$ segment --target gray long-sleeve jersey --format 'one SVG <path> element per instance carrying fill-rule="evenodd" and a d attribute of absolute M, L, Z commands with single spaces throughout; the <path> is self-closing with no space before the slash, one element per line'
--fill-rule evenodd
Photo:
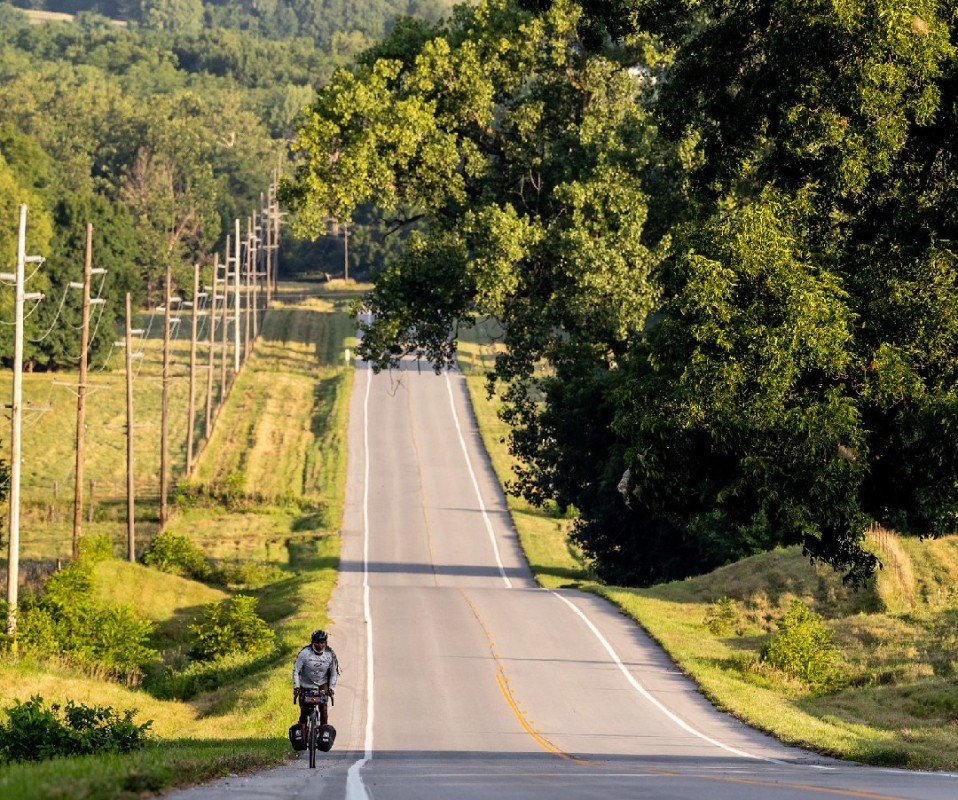
<path fill-rule="evenodd" d="M 322 653 L 316 653 L 311 645 L 303 648 L 298 655 L 293 667 L 292 678 L 294 688 L 315 688 L 324 684 L 333 690 L 338 680 L 338 662 L 334 652 L 327 646 Z"/>

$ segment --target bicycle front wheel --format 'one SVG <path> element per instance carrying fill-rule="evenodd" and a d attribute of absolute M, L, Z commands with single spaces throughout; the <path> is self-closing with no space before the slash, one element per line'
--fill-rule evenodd
<path fill-rule="evenodd" d="M 319 716 L 315 706 L 310 715 L 310 721 L 308 735 L 309 768 L 315 768 L 316 764 L 316 753 L 318 741 Z"/>

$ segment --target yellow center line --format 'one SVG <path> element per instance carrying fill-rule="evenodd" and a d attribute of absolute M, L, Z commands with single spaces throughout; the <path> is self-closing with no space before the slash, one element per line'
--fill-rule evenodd
<path fill-rule="evenodd" d="M 497 666 L 497 672 L 496 679 L 505 700 L 522 727 L 537 744 L 547 751 L 563 759 L 584 765 L 603 767 L 605 766 L 565 752 L 536 730 L 519 707 L 510 685 L 505 669 L 495 648 L 495 644 L 490 632 L 484 623 L 476 607 L 464 591 L 460 589 L 461 593 L 486 636 L 491 654 Z"/>

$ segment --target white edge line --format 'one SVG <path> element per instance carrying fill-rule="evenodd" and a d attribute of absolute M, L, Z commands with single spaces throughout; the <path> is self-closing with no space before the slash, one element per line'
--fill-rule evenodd
<path fill-rule="evenodd" d="M 445 374 L 447 390 L 455 424 L 464 457 L 472 482 L 487 532 L 491 542 L 500 574 L 507 588 L 512 588 L 512 584 L 504 568 L 494 530 L 482 497 L 481 492 L 470 458 L 457 411 L 455 405 L 454 397 L 448 370 Z"/>
<path fill-rule="evenodd" d="M 775 759 L 749 753 L 730 746 L 708 736 L 692 727 L 673 713 L 654 697 L 635 678 L 623 663 L 608 641 L 587 616 L 574 604 L 567 598 L 552 589 L 548 591 L 562 601 L 579 616 L 593 633 L 608 653 L 616 665 L 636 691 L 660 710 L 663 714 L 689 733 L 711 744 L 738 756 L 745 758 L 779 764 L 786 763 Z"/>
<path fill-rule="evenodd" d="M 367 709 L 364 748 L 364 757 L 353 764 L 348 770 L 346 785 L 346 800 L 368 800 L 369 796 L 361 775 L 361 770 L 372 758 L 374 709 L 373 625 L 371 612 L 368 576 L 369 554 L 369 486 L 370 458 L 368 415 L 369 400 L 372 377 L 372 370 L 367 367 L 366 372 L 367 376 L 363 410 L 364 483 L 363 490 L 363 588 L 364 618 L 366 626 L 366 675 Z"/>

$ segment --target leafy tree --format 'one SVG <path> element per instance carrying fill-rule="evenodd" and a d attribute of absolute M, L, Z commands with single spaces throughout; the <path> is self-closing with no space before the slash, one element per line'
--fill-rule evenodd
<path fill-rule="evenodd" d="M 362 59 L 356 72 L 338 74 L 305 116 L 296 142 L 303 161 L 285 193 L 305 230 L 317 231 L 372 197 L 387 209 L 405 207 L 427 224 L 383 275 L 367 303 L 377 315 L 361 349 L 380 369 L 413 352 L 444 365 L 454 351 L 456 327 L 486 313 L 502 322 L 507 349 L 491 376 L 503 385 L 514 451 L 524 461 L 514 487 L 535 502 L 573 504 L 583 512 L 576 535 L 607 578 L 645 582 L 685 575 L 776 544 L 796 542 L 858 580 L 875 566 L 860 544 L 869 519 L 926 535 L 953 529 L 958 518 L 954 353 L 958 330 L 955 297 L 955 93 L 954 18 L 943 2 L 748 0 L 741 3 L 628 0 L 590 4 L 501 1 L 461 10 L 444 26 L 404 25 Z"/>
<path fill-rule="evenodd" d="M 203 21 L 203 8 L 201 0 L 144 0 L 141 7 L 140 16 L 146 26 L 156 29 L 189 35 L 195 35 L 200 31 Z"/>
<path fill-rule="evenodd" d="M 405 28 L 399 30 L 400 41 L 383 44 L 384 53 L 422 44 L 416 58 L 375 60 L 353 73 L 340 72 L 309 110 L 299 131 L 298 146 L 304 158 L 285 195 L 297 210 L 300 229 L 319 233 L 329 219 L 346 220 L 358 204 L 374 197 L 386 211 L 413 210 L 405 221 L 428 219 L 426 231 L 410 238 L 405 256 L 383 273 L 369 303 L 378 317 L 364 340 L 364 354 L 385 368 L 404 352 L 421 352 L 441 365 L 451 359 L 455 343 L 454 324 L 470 323 L 478 312 L 503 319 L 511 354 L 498 363 L 496 377 L 530 389 L 534 365 L 543 357 L 573 365 L 582 360 L 606 369 L 630 331 L 641 326 L 655 295 L 648 278 L 655 259 L 641 240 L 646 205 L 635 175 L 651 152 L 644 112 L 635 101 L 636 85 L 617 65 L 581 50 L 576 33 L 577 7 L 567 3 L 538 19 L 505 2 L 485 2 L 473 10 L 463 8 L 449 25 L 434 28 L 431 40 L 421 28 L 413 38 Z M 402 338 L 414 328 L 415 340 Z"/>

